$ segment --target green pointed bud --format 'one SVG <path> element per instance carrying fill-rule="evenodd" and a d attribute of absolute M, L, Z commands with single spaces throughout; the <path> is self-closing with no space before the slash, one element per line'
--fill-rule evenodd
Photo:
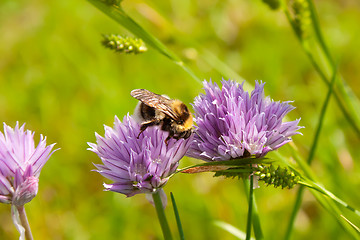
<path fill-rule="evenodd" d="M 280 1 L 278 0 L 262 0 L 262 2 L 269 6 L 272 10 L 276 10 L 279 9 L 280 5 Z"/>
<path fill-rule="evenodd" d="M 147 49 L 143 41 L 140 39 L 129 37 L 125 37 L 118 35 L 113 34 L 109 35 L 103 35 L 104 39 L 102 40 L 102 44 L 107 48 L 114 50 L 117 52 L 132 53 L 136 54 L 141 53 L 147 51 Z"/>
<path fill-rule="evenodd" d="M 105 3 L 109 5 L 111 5 L 120 6 L 120 5 L 122 1 L 123 0 L 104 0 Z"/>
<path fill-rule="evenodd" d="M 243 177 L 243 173 L 232 172 L 220 171 L 216 171 L 214 175 L 214 177 L 219 177 L 221 176 L 227 178 L 236 178 L 236 177 L 240 179 L 241 178 Z"/>

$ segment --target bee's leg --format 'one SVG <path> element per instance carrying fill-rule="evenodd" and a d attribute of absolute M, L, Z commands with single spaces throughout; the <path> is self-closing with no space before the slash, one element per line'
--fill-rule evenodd
<path fill-rule="evenodd" d="M 174 131 L 169 131 L 169 135 L 168 136 L 165 140 L 165 144 L 168 145 L 168 142 L 174 135 L 175 134 Z"/>
<path fill-rule="evenodd" d="M 159 123 L 160 122 L 157 119 L 153 120 L 146 122 L 143 123 L 140 128 L 140 132 L 137 137 L 138 139 L 139 137 L 142 133 L 142 132 L 146 130 L 148 126 L 149 127 L 154 125 L 158 125 Z"/>
<path fill-rule="evenodd" d="M 192 132 L 191 130 L 187 130 L 189 131 L 185 131 L 180 133 L 176 136 L 174 138 L 178 140 L 182 138 L 186 139 L 190 137 Z"/>
<path fill-rule="evenodd" d="M 183 132 L 181 135 L 182 138 L 186 139 L 190 137 L 192 133 L 192 131 L 190 130 Z"/>
<path fill-rule="evenodd" d="M 184 136 L 186 132 L 180 132 L 182 133 L 178 133 L 178 134 L 172 138 L 176 138 L 174 139 L 178 140 L 181 138 L 184 138 Z"/>

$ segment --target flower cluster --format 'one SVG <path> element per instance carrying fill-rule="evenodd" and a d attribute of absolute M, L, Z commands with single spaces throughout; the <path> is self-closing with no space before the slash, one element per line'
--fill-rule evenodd
<path fill-rule="evenodd" d="M 35 148 L 34 139 L 34 133 L 28 130 L 24 130 L 24 124 L 20 128 L 17 122 L 14 129 L 8 126 L 4 123 L 4 133 L 0 132 L 0 202 L 5 203 L 10 203 L 16 206 L 21 206 L 30 201 L 36 196 L 38 189 L 38 184 L 40 172 L 42 168 L 54 151 L 52 149 L 55 144 L 52 144 L 46 147 L 46 139 L 41 134 L 39 143 Z"/>
<path fill-rule="evenodd" d="M 106 190 L 122 193 L 129 197 L 139 193 L 153 193 L 162 187 L 167 183 L 168 179 L 176 170 L 180 160 L 185 154 L 191 144 L 192 138 L 176 140 L 172 139 L 165 143 L 168 133 L 159 129 L 158 127 L 149 127 L 140 134 L 140 124 L 134 120 L 131 116 L 125 116 L 122 123 L 116 116 L 113 129 L 105 125 L 105 136 L 102 137 L 96 133 L 97 144 L 89 143 L 89 149 L 97 154 L 101 159 L 104 164 L 96 164 L 97 170 L 100 174 L 115 182 L 111 184 L 103 184 Z"/>
<path fill-rule="evenodd" d="M 222 89 L 215 83 L 204 81 L 205 94 L 202 94 L 196 97 L 193 106 L 195 111 L 196 133 L 192 144 L 187 154 L 188 156 L 208 161 L 216 161 L 227 160 L 252 156 L 259 157 L 263 157 L 270 151 L 277 149 L 290 141 L 292 135 L 299 134 L 298 130 L 303 127 L 298 126 L 299 120 L 288 122 L 282 122 L 285 115 L 295 108 L 287 102 L 274 102 L 268 97 L 264 98 L 264 83 L 256 83 L 255 89 L 250 94 L 243 89 L 243 85 L 230 80 L 228 81 L 222 80 Z"/>
<path fill-rule="evenodd" d="M 166 144 L 168 132 L 160 130 L 158 126 L 149 127 L 141 133 L 141 125 L 130 116 L 125 116 L 122 123 L 116 116 L 113 129 L 105 125 L 105 137 L 96 134 L 97 144 L 89 143 L 89 149 L 97 154 L 104 164 L 96 164 L 97 172 L 115 182 L 110 184 L 103 184 L 106 190 L 122 193 L 129 197 L 139 193 L 154 193 L 165 185 L 171 175 L 175 172 L 181 158 L 185 155 L 207 161 L 219 161 L 251 157 L 264 157 L 268 152 L 274 150 L 291 141 L 291 136 L 299 133 L 300 126 L 298 126 L 299 120 L 288 122 L 282 122 L 284 116 L 295 108 L 287 102 L 274 102 L 268 97 L 264 97 L 264 84 L 256 82 L 255 88 L 250 94 L 243 89 L 243 85 L 230 80 L 231 81 L 222 81 L 222 89 L 215 83 L 204 81 L 205 94 L 202 94 L 195 98 L 194 106 L 196 127 L 195 132 L 190 138 L 177 140 L 173 138 Z"/>

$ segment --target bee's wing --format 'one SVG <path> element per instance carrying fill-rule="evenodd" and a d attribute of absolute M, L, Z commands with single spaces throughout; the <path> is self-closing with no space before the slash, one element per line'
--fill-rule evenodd
<path fill-rule="evenodd" d="M 132 91 L 131 92 L 131 96 L 141 101 L 141 102 L 162 112 L 170 117 L 175 120 L 179 119 L 179 115 L 173 110 L 171 106 L 173 102 L 173 100 L 160 95 L 154 93 L 145 89 L 136 89 Z"/>

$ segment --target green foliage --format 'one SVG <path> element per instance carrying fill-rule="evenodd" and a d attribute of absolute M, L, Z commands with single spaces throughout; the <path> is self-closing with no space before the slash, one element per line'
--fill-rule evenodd
<path fill-rule="evenodd" d="M 14 126 L 16 121 L 26 122 L 26 127 L 48 137 L 48 143 L 56 142 L 60 148 L 45 166 L 40 177 L 39 193 L 27 206 L 27 213 L 35 239 L 159 239 L 162 235 L 155 211 L 143 195 L 130 198 L 102 190 L 103 178 L 92 171 L 92 162 L 99 163 L 97 156 L 86 150 L 88 142 L 95 142 L 94 132 L 103 133 L 103 124 L 112 125 L 114 115 L 121 117 L 128 112 L 132 113 L 137 102 L 128 95 L 133 88 L 144 88 L 192 103 L 194 97 L 202 91 L 200 84 L 148 44 L 148 53 L 139 55 L 117 54 L 106 50 L 98 44 L 103 32 L 118 32 L 129 35 L 127 31 L 88 3 L 80 1 L 6 1 L 0 1 L 0 28 L 2 35 L 0 39 L 0 120 Z M 139 0 L 121 2 L 127 14 L 157 38 L 201 79 L 211 79 L 217 82 L 223 77 L 241 81 L 240 76 L 252 85 L 256 79 L 266 81 L 265 92 L 275 100 L 294 100 L 293 105 L 297 107 L 290 115 L 291 120 L 301 117 L 302 136 L 293 136 L 297 153 L 306 158 L 316 127 L 319 115 L 333 71 L 323 68 L 328 84 L 320 79 L 295 37 L 281 11 L 273 12 L 260 1 L 164 1 L 152 2 Z M 215 219 L 226 222 L 246 232 L 247 200 L 242 185 L 233 179 L 213 178 L 211 173 L 193 175 L 176 174 L 165 187 L 165 193 L 174 192 L 186 239 L 234 239 L 232 235 L 212 225 Z M 331 100 L 311 168 L 321 184 L 359 210 L 360 167 L 356 157 L 360 155 L 359 138 L 335 102 Z M 360 7 L 355 1 L 316 1 L 322 29 L 330 50 L 339 64 L 339 71 L 348 84 L 343 91 L 335 90 L 341 100 L 347 90 L 352 89 L 350 100 L 360 95 L 358 84 L 360 53 L 359 33 Z M 324 209 L 315 199 L 316 195 L 305 191 L 303 203 L 294 226 L 293 239 L 353 239 L 331 216 L 333 212 Z M 254 190 L 256 197 L 265 239 L 279 239 L 285 232 L 296 191 L 261 187 Z M 18 235 L 10 216 L 10 206 L 0 204 L 0 239 L 17 239 Z M 172 232 L 176 233 L 176 224 L 172 214 L 172 207 L 167 207 L 166 211 Z M 279 150 L 287 161 L 292 157 L 290 146 Z M 360 220 L 346 211 L 345 216 L 359 227 Z M 200 162 L 184 158 L 181 168 Z M 321 199 L 322 205 L 328 208 L 332 204 Z M 276 152 L 267 156 L 277 160 Z M 335 81 L 337 90 L 341 81 Z M 349 111 L 351 118 L 357 114 Z M 319 63 L 325 62 L 322 56 Z"/>

